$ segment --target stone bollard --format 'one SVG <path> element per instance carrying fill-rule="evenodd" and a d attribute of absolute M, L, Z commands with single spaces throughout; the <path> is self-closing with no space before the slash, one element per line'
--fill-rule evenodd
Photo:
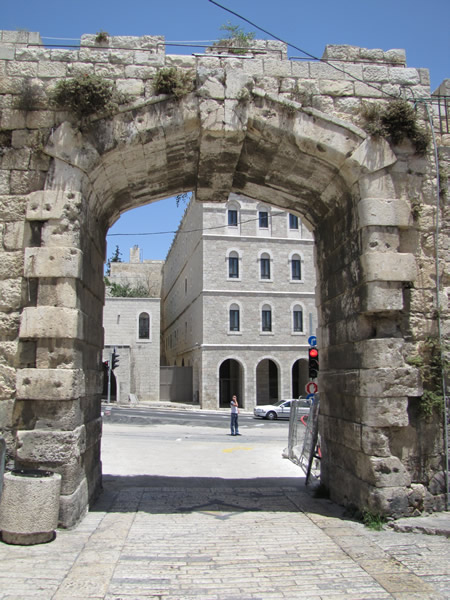
<path fill-rule="evenodd" d="M 61 481 L 61 475 L 49 471 L 39 470 L 15 469 L 4 474 L 3 481 L 3 491 L 0 503 L 0 528 L 2 541 L 9 544 L 24 545 L 32 545 L 52 541 L 56 535 L 55 531 L 58 521 Z"/>

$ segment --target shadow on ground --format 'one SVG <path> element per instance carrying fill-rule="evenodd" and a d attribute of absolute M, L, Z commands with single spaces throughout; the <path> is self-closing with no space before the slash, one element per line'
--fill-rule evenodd
<path fill-rule="evenodd" d="M 141 475 L 134 476 L 112 475 L 103 475 L 103 492 L 91 510 L 105 512 L 135 512 L 139 511 L 154 514 L 190 513 L 195 512 L 217 512 L 219 516 L 239 512 L 257 511 L 264 512 L 309 512 L 342 518 L 343 509 L 328 500 L 314 498 L 314 485 L 305 486 L 305 477 L 234 479 L 199 477 L 176 477 Z"/>

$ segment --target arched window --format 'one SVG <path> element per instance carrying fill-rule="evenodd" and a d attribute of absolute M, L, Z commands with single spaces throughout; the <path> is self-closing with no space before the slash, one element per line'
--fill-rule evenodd
<path fill-rule="evenodd" d="M 237 252 L 235 251 L 231 251 L 228 256 L 228 277 L 231 279 L 239 279 L 239 256 Z"/>
<path fill-rule="evenodd" d="M 238 304 L 232 304 L 229 309 L 229 332 L 240 332 L 240 309 Z"/>
<path fill-rule="evenodd" d="M 299 333 L 303 332 L 303 310 L 301 306 L 296 304 L 293 308 L 292 317 L 293 317 L 292 322 L 293 332 L 295 333 Z"/>
<path fill-rule="evenodd" d="M 138 335 L 139 339 L 150 339 L 150 317 L 148 313 L 144 312 L 139 315 Z"/>
<path fill-rule="evenodd" d="M 301 257 L 297 254 L 293 254 L 290 259 L 291 265 L 291 281 L 301 281 L 302 277 L 301 261 Z"/>
<path fill-rule="evenodd" d="M 272 330 L 272 309 L 270 305 L 265 304 L 262 308 L 261 315 L 261 328 L 262 332 L 271 332 Z"/>
<path fill-rule="evenodd" d="M 271 274 L 270 255 L 267 253 L 262 253 L 259 260 L 260 260 L 260 279 L 265 280 L 270 280 L 271 278 Z"/>

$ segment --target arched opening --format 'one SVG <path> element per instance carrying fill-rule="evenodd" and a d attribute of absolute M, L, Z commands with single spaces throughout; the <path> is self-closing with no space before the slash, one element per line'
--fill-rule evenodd
<path fill-rule="evenodd" d="M 219 372 L 219 406 L 222 408 L 228 408 L 233 395 L 237 396 L 239 406 L 243 407 L 242 386 L 242 368 L 239 362 L 234 359 L 227 359 L 220 365 Z"/>
<path fill-rule="evenodd" d="M 256 375 L 256 405 L 271 404 L 279 399 L 279 371 L 278 367 L 274 361 L 270 359 L 264 359 L 257 364 Z"/>
<path fill-rule="evenodd" d="M 198 201 L 225 202 L 231 191 L 302 216 L 314 232 L 318 275 L 317 294 L 319 324 L 322 461 L 322 478 L 336 500 L 366 505 L 375 510 L 408 512 L 408 470 L 389 443 L 389 427 L 408 427 L 408 398 L 421 396 L 416 370 L 405 364 L 405 340 L 411 326 L 405 303 L 416 275 L 416 263 L 404 236 L 413 223 L 406 188 L 396 187 L 395 156 L 386 142 L 370 140 L 357 125 L 307 107 L 292 107 L 257 88 L 248 103 L 236 102 L 228 113 L 222 101 L 196 94 L 182 100 L 163 97 L 110 117 L 92 119 L 81 132 L 67 121 L 54 130 L 44 152 L 52 159 L 44 188 L 27 196 L 24 276 L 32 283 L 20 316 L 21 361 L 17 376 L 17 411 L 24 413 L 26 421 L 17 435 L 17 463 L 29 466 L 36 462 L 22 438 L 37 438 L 33 442 L 44 447 L 55 429 L 63 429 L 62 408 L 55 411 L 53 431 L 35 434 L 30 423 L 40 422 L 37 414 L 45 402 L 63 399 L 75 406 L 90 404 L 93 411 L 78 411 L 81 420 L 73 425 L 73 448 L 84 450 L 81 460 L 55 463 L 53 452 L 41 456 L 42 465 L 51 464 L 65 472 L 61 518 L 69 526 L 99 490 L 101 480 L 100 447 L 101 432 L 99 376 L 103 338 L 101 319 L 104 297 L 103 272 L 106 233 L 123 211 L 194 189 Z M 269 349 L 274 328 L 284 326 L 290 332 L 292 315 L 288 305 L 283 315 L 273 311 L 270 297 L 253 309 L 252 316 L 260 328 L 261 346 Z M 234 392 L 242 400 L 242 366 L 234 359 L 226 359 L 219 369 L 219 406 L 227 406 Z M 276 400 L 281 395 L 278 366 L 267 358 L 257 367 L 257 403 Z M 232 262 L 215 265 L 231 285 L 245 274 L 242 256 L 233 247 Z M 305 276 L 298 261 L 291 269 L 291 280 L 300 287 Z M 385 356 L 395 356 L 397 370 L 386 367 Z M 245 312 L 245 324 L 251 322 L 250 313 Z"/>
<path fill-rule="evenodd" d="M 305 386 L 308 381 L 308 364 L 307 360 L 303 359 L 298 359 L 292 366 L 291 374 L 292 396 L 294 398 L 298 398 L 306 395 Z"/>

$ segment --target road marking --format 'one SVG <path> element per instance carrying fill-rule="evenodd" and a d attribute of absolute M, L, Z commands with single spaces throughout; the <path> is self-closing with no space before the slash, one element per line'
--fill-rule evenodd
<path fill-rule="evenodd" d="M 254 449 L 252 447 L 236 446 L 235 447 L 223 449 L 224 454 L 225 453 L 229 453 L 242 450 L 250 450 Z"/>

